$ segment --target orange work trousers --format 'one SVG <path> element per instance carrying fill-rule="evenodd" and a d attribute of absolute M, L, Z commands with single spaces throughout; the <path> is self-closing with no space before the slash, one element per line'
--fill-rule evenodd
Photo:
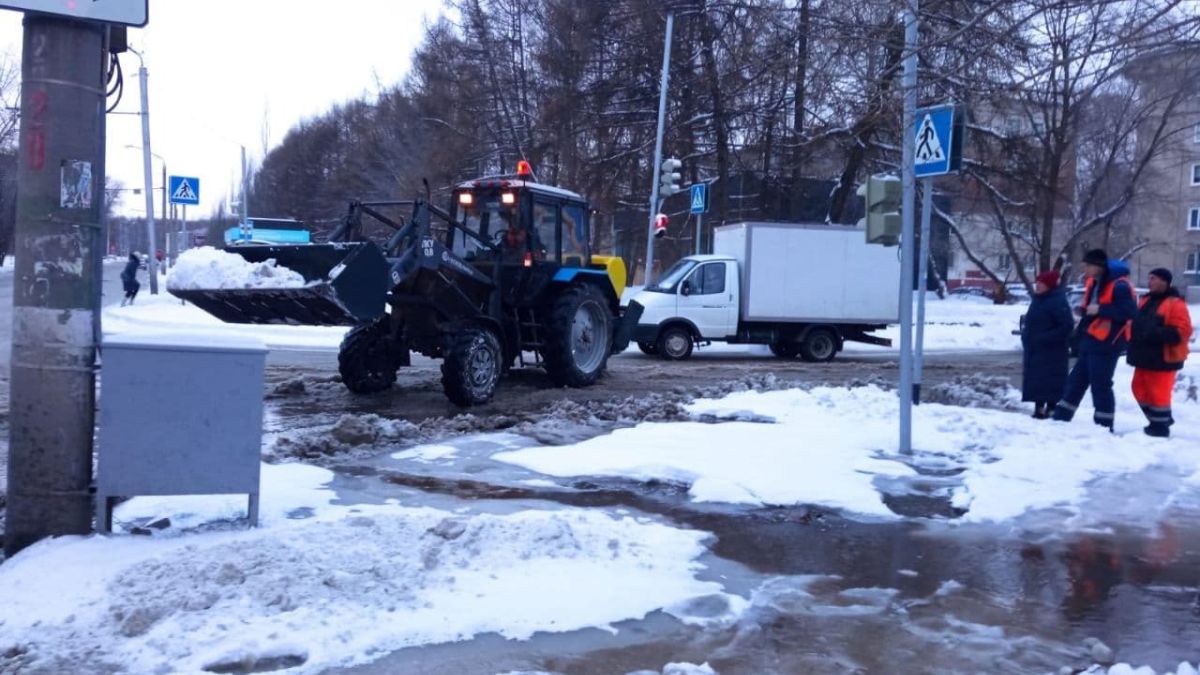
<path fill-rule="evenodd" d="M 1170 409 L 1172 394 L 1176 379 L 1177 371 L 1171 370 L 1164 371 L 1135 368 L 1132 384 L 1132 392 L 1139 405 L 1155 409 Z"/>

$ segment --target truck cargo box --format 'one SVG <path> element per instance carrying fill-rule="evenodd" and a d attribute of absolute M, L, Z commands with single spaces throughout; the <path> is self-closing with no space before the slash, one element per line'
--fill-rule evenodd
<path fill-rule="evenodd" d="M 740 315 L 743 322 L 804 322 L 892 324 L 899 322 L 900 261 L 898 248 L 866 244 L 864 230 L 845 226 L 814 224 L 747 222 L 715 227 L 713 253 L 733 257 L 740 262 Z"/>

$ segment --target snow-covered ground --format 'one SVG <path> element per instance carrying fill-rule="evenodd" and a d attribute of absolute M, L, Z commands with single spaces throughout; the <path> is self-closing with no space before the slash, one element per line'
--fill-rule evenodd
<path fill-rule="evenodd" d="M 691 599 L 719 594 L 736 611 L 742 599 L 724 596 L 718 584 L 696 579 L 708 534 L 586 509 L 518 512 L 506 515 L 455 513 L 429 508 L 409 508 L 396 504 L 344 506 L 326 485 L 333 476 L 327 470 L 295 464 L 263 466 L 262 528 L 168 534 L 203 522 L 239 516 L 245 504 L 242 498 L 138 498 L 117 508 L 117 522 L 167 516 L 173 521 L 167 536 L 66 537 L 39 543 L 0 566 L 0 671 L 97 672 L 112 664 L 131 672 L 196 672 L 226 664 L 251 664 L 274 660 L 294 667 L 287 672 L 303 673 L 372 660 L 389 651 L 415 645 L 462 640 L 487 631 L 522 640 L 539 631 L 567 631 L 641 617 L 654 609 L 682 607 Z"/>
<path fill-rule="evenodd" d="M 1118 407 L 1115 436 L 1092 424 L 1090 401 L 1085 399 L 1073 424 L 1031 419 L 1028 413 L 934 404 L 914 408 L 913 456 L 896 454 L 898 403 L 894 392 L 868 387 L 736 393 L 719 400 L 698 400 L 690 408 L 695 415 L 731 421 L 720 424 L 701 422 L 644 424 L 570 446 L 541 446 L 497 453 L 493 458 L 551 476 L 607 476 L 676 481 L 687 485 L 694 500 L 769 505 L 818 504 L 864 518 L 899 518 L 884 501 L 884 496 L 913 495 L 940 499 L 965 512 L 958 522 L 1011 520 L 1033 510 L 1053 508 L 1079 514 L 1092 481 L 1103 476 L 1133 474 L 1152 468 L 1162 468 L 1180 477 L 1180 491 L 1200 486 L 1200 404 L 1195 401 L 1195 386 L 1200 383 L 1200 362 L 1184 369 L 1176 396 L 1175 423 L 1172 440 L 1148 439 L 1140 430 L 1147 422 L 1130 393 L 1131 367 L 1120 365 L 1116 380 Z M 1019 392 L 1010 388 L 1007 398 L 1019 402 Z M 1169 506 L 1169 495 L 1158 507 Z"/>
<path fill-rule="evenodd" d="M 724 621 L 744 610 L 748 601 L 705 577 L 701 558 L 710 542 L 709 534 L 595 509 L 527 510 L 501 515 L 384 504 L 347 505 L 331 487 L 332 473 L 309 465 L 263 465 L 262 528 L 245 530 L 230 521 L 243 513 L 244 499 L 222 497 L 136 498 L 118 507 L 116 521 L 127 524 L 168 516 L 172 527 L 153 536 L 69 537 L 39 543 L 0 566 L 0 670 L 71 671 L 117 667 L 136 672 L 190 672 L 236 664 L 269 664 L 298 673 L 369 661 L 401 647 L 461 640 L 490 631 L 511 638 L 611 624 L 662 609 L 694 623 L 685 608 L 699 597 L 717 598 L 728 611 L 706 620 Z M 955 512 L 949 522 L 1019 525 L 1028 517 L 1052 512 L 1060 529 L 1095 527 L 1109 517 L 1145 524 L 1200 487 L 1200 358 L 1181 372 L 1172 439 L 1148 439 L 1140 432 L 1145 421 L 1129 393 L 1130 368 L 1119 366 L 1117 435 L 1093 426 L 1087 400 L 1072 424 L 1032 420 L 1027 414 L 966 405 L 923 404 L 914 411 L 914 455 L 896 454 L 896 394 L 873 387 L 747 392 L 692 403 L 693 422 L 647 423 L 569 446 L 499 448 L 491 458 L 535 472 L 530 481 L 579 475 L 665 480 L 686 484 L 691 500 L 743 504 L 814 504 L 867 521 L 902 519 L 889 504 L 913 496 L 942 502 Z M 240 334 L 276 347 L 335 347 L 345 329 L 227 325 L 168 295 L 142 295 L 133 307 L 105 309 L 105 332 L 130 335 L 177 330 L 199 338 Z M 1017 338 L 1010 334 L 1024 308 L 955 300 L 929 301 L 929 349 L 1017 349 Z M 420 446 L 393 454 L 435 465 L 454 458 L 453 448 Z M 1167 487 L 1139 500 L 1138 475 L 1168 476 Z M 1111 490 L 1098 507 L 1093 488 L 1105 480 Z M 1144 673 L 1120 664 L 1111 674 Z M 1012 402 L 1020 396 L 1011 389 L 998 395 Z"/>

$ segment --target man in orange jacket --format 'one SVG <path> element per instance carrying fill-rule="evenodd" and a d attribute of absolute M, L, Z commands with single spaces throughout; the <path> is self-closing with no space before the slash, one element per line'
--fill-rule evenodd
<path fill-rule="evenodd" d="M 1145 434 L 1156 437 L 1168 437 L 1170 427 L 1174 422 L 1171 411 L 1171 398 L 1176 378 L 1176 371 L 1181 369 L 1189 351 L 1188 343 L 1193 329 L 1186 303 L 1172 284 L 1172 273 L 1164 268 L 1156 268 L 1149 273 L 1148 284 L 1150 291 L 1140 302 L 1138 312 L 1133 322 L 1127 360 L 1135 369 L 1132 387 L 1134 396 L 1150 423 L 1144 428 Z"/>

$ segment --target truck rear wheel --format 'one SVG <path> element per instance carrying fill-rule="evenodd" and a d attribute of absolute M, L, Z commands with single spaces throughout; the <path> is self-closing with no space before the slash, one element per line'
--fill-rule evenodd
<path fill-rule="evenodd" d="M 685 360 L 691 356 L 693 349 L 693 342 L 691 332 L 686 326 L 674 325 L 661 330 L 657 343 L 657 352 L 663 358 L 669 360 Z"/>
<path fill-rule="evenodd" d="M 827 362 L 832 360 L 836 355 L 839 349 L 839 341 L 835 332 L 828 328 L 816 328 L 809 331 L 800 344 L 799 353 L 803 360 L 811 362 Z"/>
<path fill-rule="evenodd" d="M 502 362 L 500 343 L 492 331 L 480 328 L 467 328 L 449 338 L 441 368 L 443 390 L 448 399 L 458 406 L 465 407 L 486 403 L 493 397 L 501 374 Z"/>
<path fill-rule="evenodd" d="M 389 317 L 385 316 L 375 322 L 357 325 L 346 334 L 340 346 L 338 356 L 339 372 L 347 389 L 357 394 L 375 393 L 389 389 L 395 382 L 399 365 L 390 333 Z"/>
<path fill-rule="evenodd" d="M 552 382 L 558 386 L 582 387 L 591 385 L 598 379 L 605 366 L 612 349 L 613 319 L 607 300 L 591 285 L 575 285 L 563 291 L 551 309 L 546 327 L 547 338 L 543 350 L 545 369 Z"/>

